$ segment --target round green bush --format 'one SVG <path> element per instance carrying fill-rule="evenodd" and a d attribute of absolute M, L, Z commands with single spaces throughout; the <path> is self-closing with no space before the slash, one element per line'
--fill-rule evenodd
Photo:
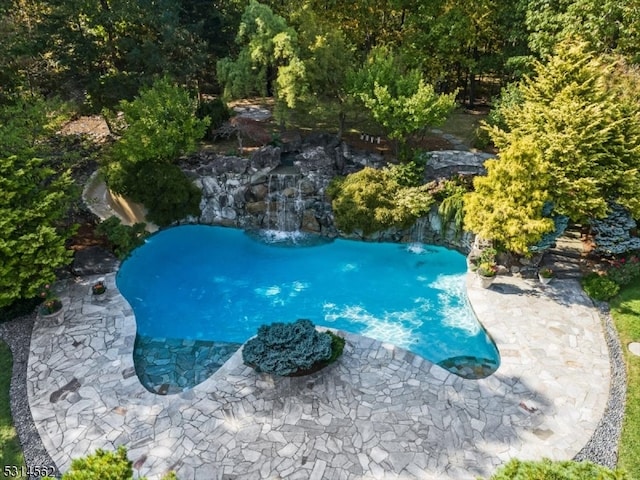
<path fill-rule="evenodd" d="M 344 340 L 331 333 L 317 331 L 311 321 L 302 319 L 292 323 L 276 323 L 261 326 L 258 330 L 257 336 L 249 340 L 243 347 L 242 354 L 244 363 L 252 367 L 257 371 L 282 376 L 291 376 L 312 373 L 336 360 L 342 352 L 344 345 Z"/>
<path fill-rule="evenodd" d="M 600 275 L 597 273 L 593 272 L 583 278 L 581 282 L 584 291 L 592 298 L 596 300 L 603 301 L 609 300 L 619 293 L 620 287 L 616 282 L 604 275 Z"/>

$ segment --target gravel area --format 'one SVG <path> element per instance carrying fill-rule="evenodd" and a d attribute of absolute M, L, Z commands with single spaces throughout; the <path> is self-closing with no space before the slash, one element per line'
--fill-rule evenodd
<path fill-rule="evenodd" d="M 626 368 L 620 343 L 607 303 L 600 303 L 598 306 L 603 325 L 606 340 L 609 350 L 611 369 L 611 381 L 609 397 L 604 415 L 593 436 L 584 448 L 576 455 L 575 460 L 589 460 L 595 463 L 611 468 L 616 468 L 618 456 L 618 447 L 624 415 L 626 395 Z"/>
<path fill-rule="evenodd" d="M 31 335 L 35 314 L 21 317 L 9 322 L 0 323 L 0 338 L 6 342 L 11 350 L 13 358 L 13 367 L 10 391 L 11 409 L 15 427 L 22 447 L 26 464 L 32 468 L 38 466 L 47 467 L 46 471 L 51 472 L 52 468 L 58 471 L 53 461 L 43 446 L 32 417 L 28 402 L 26 382 L 26 375 Z M 40 476 L 29 476 L 28 480 L 38 480 Z"/>
<path fill-rule="evenodd" d="M 56 467 L 44 447 L 32 418 L 27 398 L 26 374 L 31 334 L 36 313 L 0 324 L 0 336 L 9 346 L 13 355 L 13 367 L 11 387 L 10 391 L 12 412 L 16 429 L 24 452 L 25 461 L 30 467 L 41 466 Z M 606 411 L 595 433 L 585 447 L 576 455 L 575 460 L 587 460 L 611 468 L 615 468 L 617 461 L 618 444 L 623 420 L 626 394 L 626 370 L 618 337 L 606 303 L 599 306 L 611 359 L 611 387 Z M 38 480 L 40 477 L 30 476 L 28 480 Z"/>

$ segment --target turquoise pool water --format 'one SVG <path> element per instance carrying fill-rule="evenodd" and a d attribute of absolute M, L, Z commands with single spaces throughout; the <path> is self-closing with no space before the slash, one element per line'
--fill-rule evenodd
<path fill-rule="evenodd" d="M 367 243 L 337 239 L 331 242 L 306 242 L 302 245 L 285 246 L 264 241 L 261 236 L 235 229 L 193 225 L 166 229 L 152 236 L 123 263 L 117 277 L 117 286 L 135 311 L 139 337 L 235 343 L 242 343 L 255 334 L 260 325 L 277 321 L 294 321 L 299 318 L 308 318 L 316 324 L 361 334 L 405 348 L 435 363 L 448 364 L 477 362 L 497 367 L 499 356 L 495 346 L 475 317 L 466 299 L 465 286 L 466 265 L 464 256 L 455 251 L 440 247 L 420 244 Z"/>

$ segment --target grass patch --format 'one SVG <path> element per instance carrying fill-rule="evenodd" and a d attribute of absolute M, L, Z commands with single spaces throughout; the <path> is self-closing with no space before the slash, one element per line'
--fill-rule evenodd
<path fill-rule="evenodd" d="M 16 466 L 20 472 L 24 470 L 24 460 L 22 452 L 13 423 L 10 409 L 9 392 L 12 370 L 12 357 L 11 352 L 7 344 L 0 339 L 0 472 L 4 472 L 4 466 Z M 23 479 L 26 477 L 20 476 L 11 478 L 18 478 Z"/>
<path fill-rule="evenodd" d="M 640 342 L 640 285 L 634 284 L 623 288 L 619 295 L 611 301 L 611 313 L 617 329 L 621 343 L 627 369 L 627 396 L 623 426 L 619 449 L 619 455 L 618 466 L 627 471 L 631 478 L 640 478 L 640 357 L 631 354 L 628 350 L 628 344 L 632 342 Z"/>
<path fill-rule="evenodd" d="M 474 146 L 476 139 L 476 130 L 479 128 L 481 121 L 485 119 L 487 115 L 487 111 L 474 111 L 458 108 L 449 116 L 443 125 L 439 128 L 443 133 L 454 135 L 464 142 L 467 146 Z"/>

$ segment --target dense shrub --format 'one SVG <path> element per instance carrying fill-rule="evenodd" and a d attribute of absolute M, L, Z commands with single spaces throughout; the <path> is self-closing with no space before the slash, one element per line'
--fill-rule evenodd
<path fill-rule="evenodd" d="M 607 468 L 588 462 L 562 461 L 553 461 L 546 459 L 539 461 L 522 461 L 514 459 L 496 471 L 490 480 L 627 480 L 629 477 L 619 470 L 613 471 Z"/>
<path fill-rule="evenodd" d="M 609 300 L 619 292 L 620 288 L 618 284 L 607 276 L 598 274 L 594 272 L 584 277 L 581 281 L 582 286 L 585 292 L 592 298 L 596 300 L 603 301 Z"/>
<path fill-rule="evenodd" d="M 483 149 L 493 145 L 487 127 L 491 127 L 496 126 L 503 130 L 508 130 L 509 127 L 505 117 L 505 111 L 522 104 L 524 100 L 522 92 L 518 87 L 518 83 L 511 83 L 502 89 L 499 96 L 493 99 L 493 103 L 492 108 L 487 117 L 485 122 L 475 132 L 476 138 L 474 143 L 476 147 Z"/>
<path fill-rule="evenodd" d="M 460 235 L 464 228 L 464 196 L 469 190 L 468 186 L 460 180 L 452 179 L 444 182 L 441 189 L 438 193 L 441 199 L 440 204 L 438 208 L 438 212 L 441 218 L 443 230 L 446 232 L 451 225 L 453 225 L 455 234 Z"/>
<path fill-rule="evenodd" d="M 123 131 L 105 159 L 102 169 L 110 189 L 133 200 L 144 204 L 148 211 L 148 218 L 159 225 L 163 226 L 191 215 L 199 214 L 200 191 L 193 185 L 176 164 L 181 155 L 195 151 L 207 128 L 208 118 L 201 120 L 196 117 L 196 102 L 187 91 L 165 78 L 155 82 L 152 88 L 144 89 L 132 102 L 122 101 L 118 107 L 123 113 Z"/>
<path fill-rule="evenodd" d="M 203 120 L 207 118 L 209 119 L 210 123 L 205 134 L 205 139 L 212 140 L 214 136 L 213 132 L 224 124 L 230 118 L 231 113 L 225 102 L 218 98 L 200 102 L 196 111 L 196 115 L 198 118 Z"/>
<path fill-rule="evenodd" d="M 132 250 L 144 243 L 144 239 L 147 235 L 144 223 L 137 223 L 132 226 L 123 225 L 118 217 L 112 216 L 99 224 L 96 229 L 96 233 L 105 237 L 112 246 L 114 254 L 121 259 L 126 258 Z"/>
<path fill-rule="evenodd" d="M 244 363 L 253 367 L 258 372 L 263 372 L 283 376 L 288 376 L 312 371 L 338 358 L 344 343 L 328 332 L 318 332 L 312 322 L 304 318 L 293 323 L 276 323 L 261 326 L 258 330 L 257 336 L 249 340 L 244 346 L 242 354 Z"/>
<path fill-rule="evenodd" d="M 146 172 L 145 177 L 140 177 L 154 185 L 154 189 L 144 188 L 144 183 L 140 183 L 141 187 L 138 197 L 147 209 L 147 219 L 160 226 L 167 226 L 178 220 L 191 216 L 200 216 L 200 204 L 202 193 L 184 174 L 178 166 L 169 164 L 158 164 Z"/>
<path fill-rule="evenodd" d="M 626 258 L 622 258 L 615 260 L 607 271 L 607 277 L 608 277 L 620 286 L 625 286 L 629 284 L 640 277 L 640 259 L 635 254 Z"/>
<path fill-rule="evenodd" d="M 124 446 L 120 446 L 115 452 L 111 452 L 100 449 L 85 457 L 73 460 L 70 469 L 62 476 L 62 480 L 134 480 L 132 463 L 127 457 L 127 451 Z M 171 472 L 162 477 L 162 480 L 178 480 L 175 473 Z M 50 477 L 45 477 L 45 480 L 55 480 Z M 137 480 L 145 480 L 145 478 L 141 477 Z"/>
<path fill-rule="evenodd" d="M 595 252 L 600 254 L 609 255 L 619 255 L 640 249 L 640 238 L 631 234 L 635 230 L 637 225 L 628 210 L 621 206 L 616 204 L 611 204 L 608 216 L 602 219 L 592 220 L 591 225 L 596 246 Z"/>
<path fill-rule="evenodd" d="M 392 227 L 406 228 L 428 212 L 433 200 L 426 185 L 406 186 L 415 182 L 415 173 L 408 166 L 392 166 L 380 170 L 367 167 L 346 177 L 333 179 L 327 191 L 332 200 L 332 206 L 338 228 L 348 233 L 360 230 L 366 235 Z"/>

